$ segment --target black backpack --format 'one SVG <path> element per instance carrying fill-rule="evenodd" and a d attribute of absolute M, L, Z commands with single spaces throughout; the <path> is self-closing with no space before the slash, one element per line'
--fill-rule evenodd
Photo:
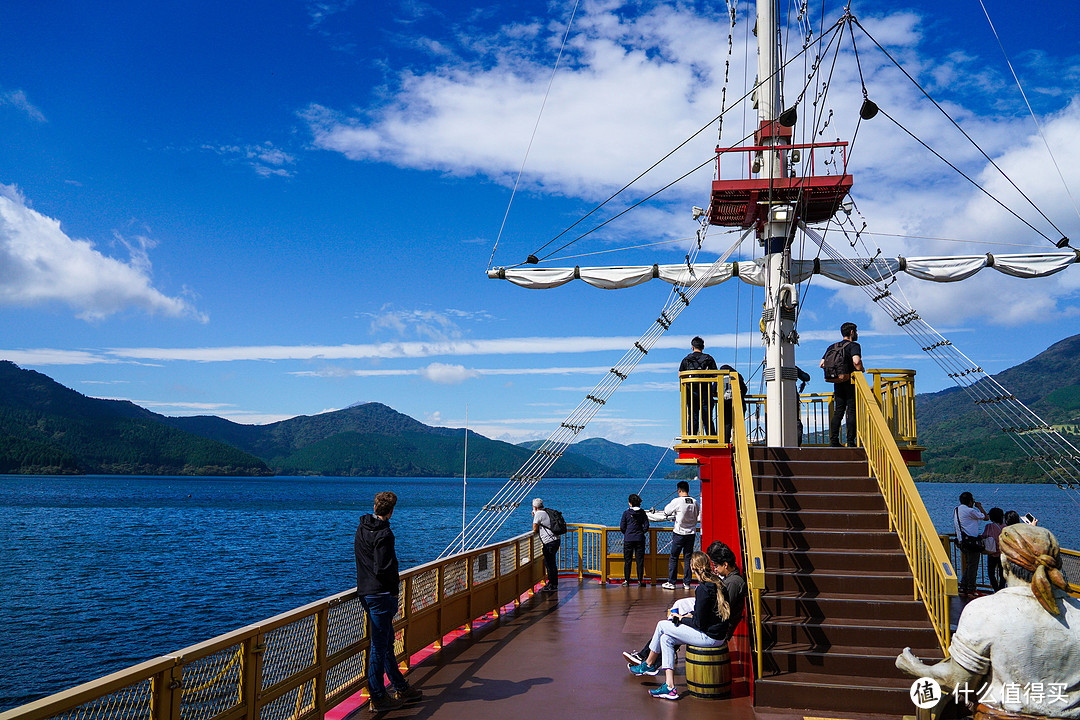
<path fill-rule="evenodd" d="M 845 351 L 851 341 L 845 339 L 830 346 L 824 355 L 823 360 L 824 377 L 827 382 L 836 383 L 844 383 L 850 381 L 850 372 L 848 368 L 848 362 Z"/>
<path fill-rule="evenodd" d="M 565 534 L 567 531 L 567 526 L 564 518 L 561 512 L 553 508 L 545 507 L 544 509 L 548 515 L 550 526 L 547 528 L 556 536 Z"/>

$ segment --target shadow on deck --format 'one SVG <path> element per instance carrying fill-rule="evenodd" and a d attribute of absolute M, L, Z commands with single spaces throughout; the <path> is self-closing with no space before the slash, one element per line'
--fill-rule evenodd
<path fill-rule="evenodd" d="M 410 683 L 424 691 L 424 702 L 382 714 L 386 717 L 419 720 L 547 720 L 552 717 L 585 718 L 656 718 L 748 720 L 802 720 L 803 714 L 755 712 L 748 697 L 706 701 L 686 694 L 681 651 L 675 678 L 682 696 L 677 702 L 650 698 L 647 691 L 663 682 L 663 676 L 635 677 L 629 673 L 621 651 L 641 648 L 674 599 L 688 595 L 688 590 L 667 591 L 657 587 L 604 586 L 590 580 L 580 584 L 566 577 L 558 594 L 530 596 L 515 610 L 461 638 L 414 666 L 407 675 Z M 345 720 L 356 720 L 370 715 L 366 705 L 347 715 Z M 830 713 L 837 718 L 854 716 Z"/>

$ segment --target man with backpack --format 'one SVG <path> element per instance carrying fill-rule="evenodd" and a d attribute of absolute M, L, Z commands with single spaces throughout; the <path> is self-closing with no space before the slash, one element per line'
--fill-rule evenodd
<path fill-rule="evenodd" d="M 828 347 L 819 365 L 824 370 L 825 380 L 834 384 L 834 408 L 830 423 L 830 446 L 842 447 L 839 437 L 841 424 L 846 416 L 847 445 L 852 447 L 856 445 L 855 389 L 850 377 L 854 371 L 864 371 L 856 324 L 847 321 L 841 327 L 841 333 L 844 339 Z"/>
<path fill-rule="evenodd" d="M 713 408 L 716 397 L 715 382 L 709 383 L 698 381 L 691 383 L 686 398 L 689 435 L 696 436 L 701 429 L 704 435 L 712 436 L 716 434 L 713 418 Z M 712 356 L 704 352 L 704 341 L 699 335 L 690 340 L 692 351 L 680 363 L 679 372 L 717 370 L 716 362 Z"/>
<path fill-rule="evenodd" d="M 561 515 L 558 511 L 545 509 L 542 499 L 537 498 L 532 501 L 533 515 L 533 532 L 539 534 L 542 545 L 542 551 L 547 578 L 547 583 L 541 588 L 541 592 L 554 592 L 558 590 L 558 570 L 557 557 L 561 542 L 560 534 L 567 532 Z"/>

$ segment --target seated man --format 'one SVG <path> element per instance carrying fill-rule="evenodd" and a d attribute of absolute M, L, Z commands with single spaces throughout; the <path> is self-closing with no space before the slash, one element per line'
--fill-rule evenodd
<path fill-rule="evenodd" d="M 920 662 L 907 647 L 897 660 L 896 666 L 914 677 L 933 679 L 947 691 L 955 689 L 964 700 L 977 701 L 975 720 L 1008 720 L 1019 717 L 1080 718 L 1080 601 L 1064 592 L 1066 581 L 1060 570 L 1060 551 L 1056 538 L 1045 528 L 1023 524 L 1006 527 L 998 538 L 1006 587 L 995 594 L 974 599 L 963 610 L 949 648 L 950 658 L 931 666 Z"/>

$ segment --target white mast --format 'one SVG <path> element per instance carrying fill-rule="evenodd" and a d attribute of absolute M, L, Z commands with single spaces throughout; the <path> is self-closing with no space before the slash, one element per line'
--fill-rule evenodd
<path fill-rule="evenodd" d="M 768 409 L 766 426 L 768 446 L 792 446 L 796 444 L 796 418 L 799 413 L 794 355 L 794 330 L 796 290 L 790 283 L 790 256 L 789 235 L 794 219 L 794 208 L 788 205 L 774 205 L 769 208 L 769 216 L 759 239 L 764 249 L 766 274 L 766 293 L 764 314 L 766 353 L 764 376 Z M 776 136 L 777 122 L 780 112 L 779 52 L 775 0 L 760 0 L 757 4 L 758 78 L 756 89 L 761 146 L 784 144 L 784 138 Z M 760 178 L 768 180 L 785 177 L 785 150 L 763 151 L 760 167 Z"/>

